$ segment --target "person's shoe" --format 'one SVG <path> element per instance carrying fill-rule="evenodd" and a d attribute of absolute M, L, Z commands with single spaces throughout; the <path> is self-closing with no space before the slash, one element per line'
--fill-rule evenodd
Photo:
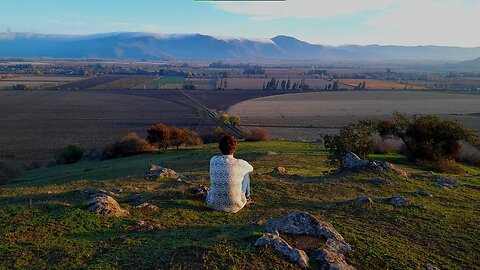
<path fill-rule="evenodd" d="M 246 204 L 254 204 L 255 203 L 252 197 L 253 196 L 249 196 L 248 198 L 247 196 Z"/>

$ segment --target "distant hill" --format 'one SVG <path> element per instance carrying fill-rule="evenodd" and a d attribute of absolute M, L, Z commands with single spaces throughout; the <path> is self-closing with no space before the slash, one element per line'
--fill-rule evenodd
<path fill-rule="evenodd" d="M 154 60 L 248 60 L 261 61 L 276 60 L 349 61 L 449 61 L 465 61 L 479 56 L 480 52 L 480 47 L 472 48 L 432 46 L 384 46 L 376 45 L 362 46 L 352 45 L 335 47 L 312 44 L 287 36 L 278 36 L 271 39 L 253 39 L 217 37 L 198 34 L 173 34 L 167 35 L 136 32 L 124 32 L 88 35 L 50 35 L 30 33 L 10 33 L 0 33 L 0 57 L 41 57 L 64 58 L 86 58 Z"/>
<path fill-rule="evenodd" d="M 452 66 L 459 68 L 480 68 L 480 57 L 477 58 L 473 60 L 465 61 L 458 63 Z"/>

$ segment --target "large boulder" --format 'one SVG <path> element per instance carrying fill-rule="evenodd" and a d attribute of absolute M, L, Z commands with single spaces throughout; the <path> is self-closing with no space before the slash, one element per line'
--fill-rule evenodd
<path fill-rule="evenodd" d="M 99 214 L 103 216 L 114 217 L 124 217 L 130 215 L 129 211 L 126 210 L 121 207 L 116 200 L 109 196 L 102 194 L 104 195 L 99 195 L 92 198 L 89 202 L 88 210 Z"/>
<path fill-rule="evenodd" d="M 354 153 L 350 152 L 349 152 L 343 156 L 341 166 L 342 170 L 353 170 L 367 166 L 368 166 L 369 161 L 363 160 Z"/>
<path fill-rule="evenodd" d="M 312 254 L 313 259 L 320 260 L 323 262 L 322 269 L 355 269 L 344 261 L 344 254 L 352 251 L 351 247 L 344 239 L 340 233 L 335 230 L 333 226 L 329 223 L 319 219 L 307 212 L 301 213 L 295 213 L 279 218 L 266 221 L 266 234 L 257 241 L 256 245 L 266 246 L 264 245 L 272 246 L 290 257 L 292 254 L 297 255 L 292 260 L 297 262 L 303 267 L 305 267 L 305 261 L 308 267 L 308 259 L 298 259 L 303 257 L 302 253 L 299 255 L 298 249 L 292 248 L 286 240 L 281 236 L 311 236 L 321 240 L 327 240 L 323 246 L 315 244 Z"/>
<path fill-rule="evenodd" d="M 286 241 L 277 234 L 268 233 L 259 238 L 256 242 L 254 246 L 260 247 L 269 246 L 274 248 L 281 253 L 286 256 L 293 262 L 298 263 L 300 266 L 305 268 L 309 266 L 309 261 L 308 257 L 304 251 L 291 247 Z"/>
<path fill-rule="evenodd" d="M 396 166 L 388 162 L 373 160 L 375 161 L 363 160 L 355 154 L 351 152 L 349 152 L 343 156 L 341 164 L 341 170 L 346 171 L 364 171 L 385 172 L 383 171 L 391 172 L 396 174 L 408 178 L 409 174 Z"/>
<path fill-rule="evenodd" d="M 399 196 L 391 198 L 390 203 L 395 206 L 398 207 L 402 207 L 409 206 L 410 204 L 410 202 L 405 198 L 401 196 Z"/>
<path fill-rule="evenodd" d="M 176 179 L 185 178 L 183 175 L 179 174 L 173 170 L 168 168 L 165 168 L 155 164 L 150 164 L 145 174 L 145 179 L 150 180 L 165 179 L 169 178 L 172 179 Z"/>

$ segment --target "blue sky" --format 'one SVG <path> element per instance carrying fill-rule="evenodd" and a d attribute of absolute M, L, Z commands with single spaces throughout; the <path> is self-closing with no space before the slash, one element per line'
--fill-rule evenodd
<path fill-rule="evenodd" d="M 8 31 L 65 34 L 84 34 L 123 31 L 134 31 L 164 33 L 198 33 L 222 36 L 237 36 L 249 38 L 268 38 L 278 35 L 289 35 L 313 43 L 330 45 L 349 44 L 450 45 L 471 47 L 480 45 L 480 36 L 477 29 L 480 24 L 480 0 L 334 0 L 287 0 L 283 2 L 202 2 L 190 0 L 12 0 L 3 2 L 0 7 L 0 32 Z"/>

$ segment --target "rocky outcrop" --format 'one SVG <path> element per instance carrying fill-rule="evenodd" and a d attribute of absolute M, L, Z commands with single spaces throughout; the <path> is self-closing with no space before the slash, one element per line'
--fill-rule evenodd
<path fill-rule="evenodd" d="M 409 176 L 408 173 L 402 170 L 393 164 L 383 161 L 375 161 L 363 160 L 353 153 L 349 152 L 342 158 L 341 167 L 342 171 L 367 171 L 382 172 L 387 171 L 407 178 Z"/>
<path fill-rule="evenodd" d="M 150 164 L 150 165 L 145 174 L 145 179 L 148 180 L 169 179 L 179 179 L 184 178 L 186 177 L 180 174 L 179 174 L 173 170 L 168 168 L 165 168 L 155 164 Z"/>
<path fill-rule="evenodd" d="M 444 177 L 440 176 L 438 176 L 435 178 L 436 182 L 433 186 L 449 190 L 457 187 L 460 186 L 460 182 L 455 179 L 451 178 Z"/>
<path fill-rule="evenodd" d="M 392 185 L 392 184 L 389 180 L 382 177 L 376 177 L 371 180 L 372 184 L 379 186 L 388 185 Z"/>
<path fill-rule="evenodd" d="M 88 210 L 99 214 L 103 216 L 114 217 L 124 217 L 130 215 L 130 213 L 119 205 L 117 201 L 110 196 L 103 194 L 95 196 L 89 202 Z"/>
<path fill-rule="evenodd" d="M 208 188 L 208 187 L 201 185 L 196 185 L 191 191 L 192 194 L 199 196 L 204 197 L 206 196 L 209 189 Z"/>
<path fill-rule="evenodd" d="M 303 254 L 290 245 L 281 235 L 300 236 L 313 236 L 322 240 L 326 240 L 326 244 L 322 246 L 316 246 L 312 256 L 313 259 L 321 260 L 323 264 L 321 269 L 355 269 L 345 262 L 344 254 L 352 251 L 351 247 L 344 239 L 342 235 L 336 231 L 330 223 L 321 220 L 306 212 L 301 213 L 293 213 L 281 218 L 268 220 L 266 223 L 266 234 L 257 240 L 256 246 L 272 246 L 286 255 L 290 257 L 292 261 L 298 262 L 303 267 L 308 266 L 308 259 L 303 258 Z M 295 255 L 292 260 L 291 255 Z"/>
<path fill-rule="evenodd" d="M 399 196 L 391 198 L 390 203 L 391 204 L 397 207 L 403 207 L 408 206 L 410 205 L 409 201 L 405 198 L 401 196 Z"/>
<path fill-rule="evenodd" d="M 159 207 L 155 205 L 148 202 L 144 202 L 144 203 L 137 205 L 132 208 L 137 209 L 145 210 L 153 212 L 157 212 L 161 209 Z"/>
<path fill-rule="evenodd" d="M 254 245 L 258 247 L 268 246 L 272 247 L 286 256 L 293 262 L 298 263 L 300 266 L 305 268 L 309 266 L 309 259 L 305 252 L 301 250 L 292 247 L 282 238 L 278 234 L 274 234 L 268 233 L 259 238 Z"/>

